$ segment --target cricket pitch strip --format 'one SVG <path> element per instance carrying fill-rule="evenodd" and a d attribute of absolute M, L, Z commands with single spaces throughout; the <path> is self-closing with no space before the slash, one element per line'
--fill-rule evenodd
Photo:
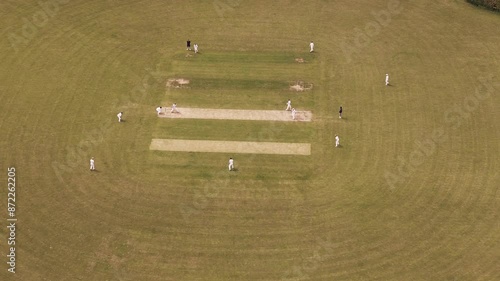
<path fill-rule="evenodd" d="M 216 141 L 194 140 L 166 139 L 152 139 L 150 146 L 150 150 L 189 152 L 209 152 L 238 153 L 261 154 L 301 155 L 311 155 L 311 143 L 290 143 L 268 142 L 252 142 L 230 141 Z"/>
<path fill-rule="evenodd" d="M 268 121 L 310 122 L 312 118 L 312 113 L 309 111 L 296 111 L 295 121 L 290 111 L 280 110 L 246 110 L 224 109 L 187 108 L 177 108 L 177 112 L 171 113 L 169 108 L 163 108 L 167 111 L 162 113 L 157 117 L 164 118 L 176 118 L 199 119 L 210 119 L 233 120 L 245 120 Z"/>

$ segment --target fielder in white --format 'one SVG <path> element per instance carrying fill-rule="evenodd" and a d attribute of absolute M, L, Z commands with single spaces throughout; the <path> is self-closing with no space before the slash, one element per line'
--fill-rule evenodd
<path fill-rule="evenodd" d="M 229 158 L 229 162 L 228 165 L 229 171 L 233 171 L 234 169 L 234 160 L 231 158 Z"/>
<path fill-rule="evenodd" d="M 290 111 L 292 109 L 291 105 L 291 101 L 290 98 L 287 102 L 287 104 L 286 111 Z"/>
<path fill-rule="evenodd" d="M 389 74 L 386 74 L 385 83 L 386 86 L 390 85 L 389 84 Z"/>
<path fill-rule="evenodd" d="M 310 52 L 313 52 L 314 50 L 314 44 L 312 40 L 309 45 L 310 45 Z"/>
<path fill-rule="evenodd" d="M 295 120 L 296 116 L 296 112 L 295 108 L 292 108 L 291 115 L 292 113 L 292 119 Z"/>
<path fill-rule="evenodd" d="M 335 147 L 338 147 L 340 144 L 340 139 L 338 135 L 336 135 L 335 138 Z"/>
<path fill-rule="evenodd" d="M 197 53 L 198 53 L 198 44 L 194 44 L 194 52 Z"/>
<path fill-rule="evenodd" d="M 94 171 L 95 169 L 95 164 L 93 156 L 90 160 L 90 171 Z"/>
<path fill-rule="evenodd" d="M 160 106 L 156 108 L 157 115 L 159 116 L 161 114 L 162 108 L 161 106 Z"/>
<path fill-rule="evenodd" d="M 171 110 L 171 113 L 179 113 L 177 109 L 177 107 L 176 103 L 173 103 Z"/>
<path fill-rule="evenodd" d="M 118 119 L 118 122 L 121 122 L 123 114 L 123 112 L 119 112 L 117 115 Z"/>

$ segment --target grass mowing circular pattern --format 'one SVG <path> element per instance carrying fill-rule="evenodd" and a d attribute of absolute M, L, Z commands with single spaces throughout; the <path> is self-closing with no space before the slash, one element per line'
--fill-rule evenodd
<path fill-rule="evenodd" d="M 460 1 L 410 3 L 405 1 L 374 1 L 367 3 L 308 1 L 220 1 L 201 3 L 194 1 L 69 1 L 46 13 L 36 1 L 2 1 L 0 18 L 4 39 L 0 45 L 3 67 L 0 73 L 0 127 L 5 135 L 0 141 L 3 168 L 16 166 L 18 185 L 17 280 L 494 280 L 499 278 L 499 197 L 498 92 L 500 88 L 498 16 Z M 311 143 L 311 156 L 167 152 L 149 151 L 152 138 Z M 283 110 L 288 98 L 295 107 L 313 111 L 314 119 L 306 124 L 234 120 L 183 120 L 156 118 L 154 108 L 176 102 L 181 107 Z M 305 81 L 314 85 L 310 91 L 294 92 L 287 89 L 292 81 Z M 189 78 L 189 88 L 166 88 L 169 78 Z M 185 51 L 185 40 L 200 44 L 200 55 Z M 234 157 L 237 171 L 227 172 L 227 158 Z M 38 25 L 23 35 L 25 19 Z M 97 172 L 88 171 L 90 157 L 95 157 Z M 118 123 L 115 114 L 123 110 L 125 123 Z M 314 39 L 316 52 L 309 54 L 308 43 Z M 341 147 L 334 148 L 335 133 L 341 137 Z M 384 86 L 385 73 L 389 73 L 391 86 Z M 343 119 L 338 119 L 338 106 L 344 106 Z M 4 269 L 0 278 L 13 276 Z"/>

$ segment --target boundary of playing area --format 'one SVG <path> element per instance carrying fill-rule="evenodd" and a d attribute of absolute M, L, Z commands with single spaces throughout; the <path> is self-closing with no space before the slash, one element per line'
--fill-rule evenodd
<path fill-rule="evenodd" d="M 230 153 L 268 154 L 293 155 L 311 155 L 311 143 L 291 143 L 269 142 L 253 142 L 231 141 L 218 141 L 196 140 L 164 139 L 152 139 L 150 146 L 150 150 L 168 151 L 187 152 L 207 152 Z"/>
<path fill-rule="evenodd" d="M 291 111 L 279 110 L 249 110 L 227 109 L 190 108 L 176 108 L 178 112 L 171 113 L 171 108 L 163 108 L 163 111 L 157 116 L 163 118 L 176 118 L 199 119 L 209 119 L 232 120 L 246 120 L 265 121 L 304 122 L 310 122 L 312 119 L 312 111 L 296 111 L 295 120 L 292 117 Z"/>

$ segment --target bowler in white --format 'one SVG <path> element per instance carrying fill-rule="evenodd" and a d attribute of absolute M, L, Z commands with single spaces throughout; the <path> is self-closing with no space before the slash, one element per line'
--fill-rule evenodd
<path fill-rule="evenodd" d="M 171 113 L 178 113 L 177 107 L 176 103 L 173 103 L 171 110 Z"/>

